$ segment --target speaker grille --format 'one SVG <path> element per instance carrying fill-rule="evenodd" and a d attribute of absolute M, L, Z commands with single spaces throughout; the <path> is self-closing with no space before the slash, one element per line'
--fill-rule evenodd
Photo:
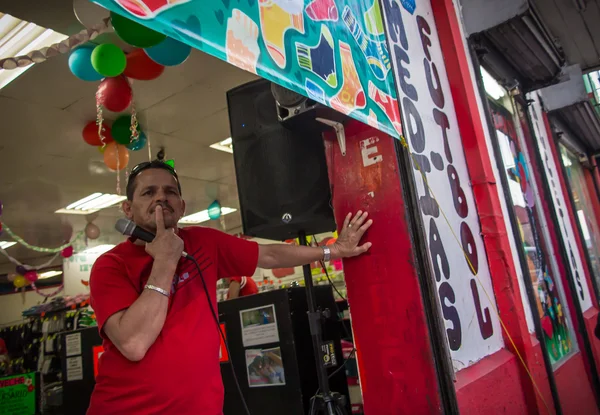
<path fill-rule="evenodd" d="M 335 224 L 330 203 L 330 194 L 323 140 L 318 132 L 310 133 L 287 129 L 278 122 L 275 101 L 270 91 L 270 82 L 261 79 L 228 92 L 229 111 L 238 189 L 245 234 L 271 239 L 281 240 L 296 236 L 300 230 L 309 234 L 335 230 Z M 292 215 L 288 224 L 283 219 L 284 215 Z"/>

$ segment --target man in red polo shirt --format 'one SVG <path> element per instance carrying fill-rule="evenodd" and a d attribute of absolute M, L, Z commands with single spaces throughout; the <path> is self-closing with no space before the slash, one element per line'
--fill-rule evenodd
<path fill-rule="evenodd" d="M 176 228 L 186 209 L 176 171 L 162 161 L 140 163 L 131 170 L 127 185 L 127 199 L 122 206 L 125 215 L 139 226 L 156 235 L 152 243 L 129 239 L 101 256 L 94 264 L 90 278 L 91 304 L 95 311 L 105 351 L 100 358 L 96 383 L 87 415 L 221 415 L 224 395 L 219 363 L 219 334 L 209 306 L 209 300 L 216 311 L 216 284 L 218 279 L 241 275 L 253 275 L 257 266 L 268 269 L 292 267 L 320 260 L 356 256 L 367 251 L 372 244 L 359 245 L 360 239 L 372 223 L 363 212 L 347 216 L 337 242 L 329 248 L 296 246 L 280 244 L 261 245 L 208 228 L 198 227 Z M 201 267 L 200 274 L 192 262 L 181 257 L 183 250 L 194 257 Z M 205 282 L 209 294 L 205 293 L 201 278 Z"/>
<path fill-rule="evenodd" d="M 228 300 L 251 295 L 258 294 L 258 288 L 256 283 L 252 277 L 232 277 L 228 278 L 229 284 L 227 296 Z"/>

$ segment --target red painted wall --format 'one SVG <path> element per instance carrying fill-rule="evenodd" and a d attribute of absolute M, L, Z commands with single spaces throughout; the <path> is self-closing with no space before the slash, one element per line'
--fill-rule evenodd
<path fill-rule="evenodd" d="M 374 244 L 368 254 L 344 261 L 345 278 L 357 353 L 365 413 L 369 415 L 424 414 L 441 413 L 440 397 L 418 278 L 415 271 L 412 239 L 405 219 L 406 215 L 394 140 L 393 138 L 362 123 L 351 120 L 346 126 L 347 154 L 343 157 L 334 135 L 327 136 L 326 149 L 334 209 L 338 225 L 342 224 L 346 214 L 360 209 L 367 210 L 374 223 L 364 238 Z"/>

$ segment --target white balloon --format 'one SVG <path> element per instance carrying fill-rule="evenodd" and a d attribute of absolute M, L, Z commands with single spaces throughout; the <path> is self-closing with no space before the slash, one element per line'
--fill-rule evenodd
<path fill-rule="evenodd" d="M 95 25 L 102 23 L 103 19 L 110 17 L 110 11 L 94 3 L 89 0 L 73 0 L 73 7 L 75 15 L 81 24 L 87 28 L 91 28 Z"/>

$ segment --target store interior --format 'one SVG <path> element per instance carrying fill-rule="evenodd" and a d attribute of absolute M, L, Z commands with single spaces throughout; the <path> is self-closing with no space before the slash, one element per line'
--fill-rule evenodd
<path fill-rule="evenodd" d="M 69 54 L 63 54 L 21 70 L 16 79 L 9 70 L 0 71 L 0 112 L 2 116 L 3 138 L 0 144 L 0 221 L 2 228 L 0 235 L 0 333 L 8 348 L 8 360 L 0 361 L 0 377 L 31 371 L 39 372 L 40 407 L 44 413 L 63 413 L 63 404 L 71 398 L 63 389 L 65 363 L 61 361 L 61 336 L 70 331 L 95 326 L 94 314 L 89 305 L 89 273 L 96 258 L 125 239 L 114 230 L 115 221 L 123 215 L 120 208 L 128 172 L 137 163 L 160 157 L 173 161 L 181 182 L 187 215 L 197 215 L 180 223 L 181 227 L 201 225 L 241 236 L 243 231 L 231 143 L 226 94 L 228 90 L 256 79 L 255 75 L 192 48 L 190 56 L 180 65 L 168 67 L 155 80 L 132 80 L 133 102 L 139 124 L 147 140 L 142 149 L 129 151 L 127 167 L 118 173 L 108 167 L 99 146 L 92 146 L 83 139 L 84 126 L 97 120 L 96 92 L 99 82 L 87 82 L 77 78 L 69 69 Z M 345 330 L 345 357 L 350 356 L 352 349 L 348 309 L 341 261 L 328 263 L 326 274 L 320 263 L 311 264 L 314 285 L 333 286 L 333 294 L 340 306 L 338 317 Z M 22 21 L 8 14 L 0 14 L 0 28 L 27 25 L 32 20 L 50 23 L 46 29 L 74 33 L 82 28 L 71 8 L 54 10 L 51 16 L 41 17 L 34 7 L 28 9 L 24 1 L 22 6 L 11 6 Z M 252 277 L 261 292 L 304 286 L 302 268 L 271 270 L 258 269 Z M 354 413 L 360 413 L 360 391 L 356 373 L 349 364 L 345 369 L 354 388 L 350 392 Z M 23 271 L 19 264 L 37 268 L 37 279 L 32 282 L 24 278 L 24 287 L 14 282 Z M 129 53 L 133 49 L 111 32 L 96 38 L 95 43 L 113 42 Z M 81 200 L 98 193 L 105 194 L 104 203 L 88 205 L 83 209 Z M 221 206 L 221 215 L 212 221 L 208 216 L 208 208 L 216 202 Z M 217 294 L 219 302 L 227 299 L 227 282 L 220 281 Z M 101 113 L 108 126 L 121 115 L 105 110 Z M 316 235 L 319 243 L 332 242 L 336 236 L 333 232 Z M 55 251 L 60 246 L 72 246 L 73 252 Z M 0 59 L 16 51 L 12 48 L 1 52 Z M 274 242 L 253 238 L 260 243 Z"/>

